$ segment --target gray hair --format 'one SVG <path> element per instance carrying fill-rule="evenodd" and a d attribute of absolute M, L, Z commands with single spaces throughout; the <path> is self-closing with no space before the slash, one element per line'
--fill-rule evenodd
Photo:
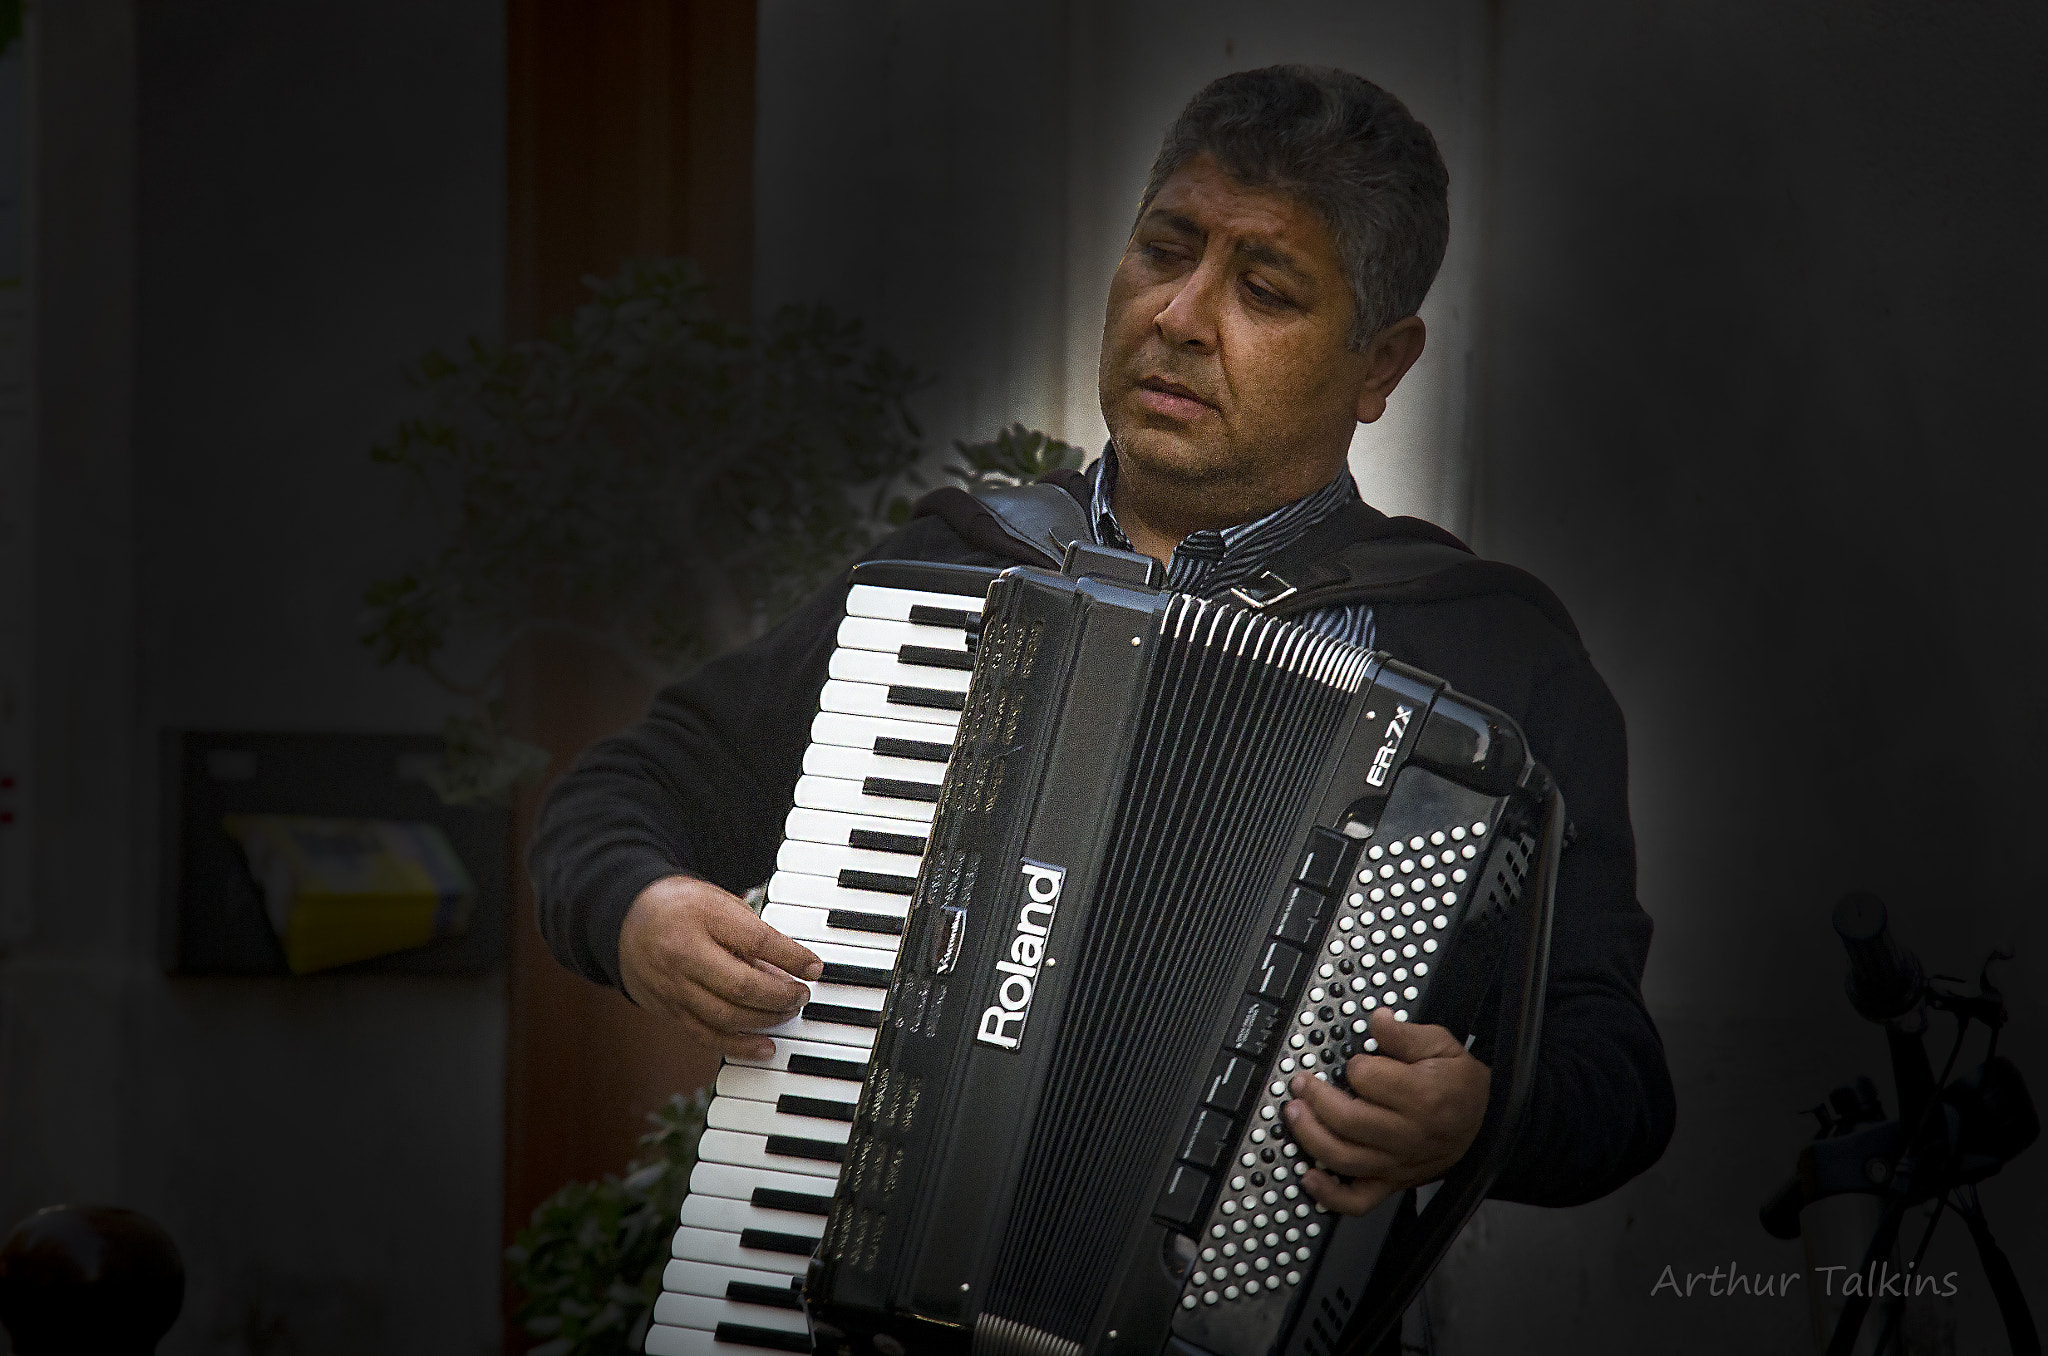
<path fill-rule="evenodd" d="M 1167 131 L 1149 177 L 1139 212 L 1140 219 L 1168 178 L 1192 158 L 1207 152 L 1240 184 L 1283 192 L 1314 208 L 1330 228 L 1350 282 L 1355 309 L 1349 345 L 1360 351 L 1381 328 L 1418 311 L 1443 260 L 1449 235 L 1448 174 L 1432 135 L 1397 98 L 1375 84 L 1341 70 L 1290 63 L 1218 77 L 1196 94 Z"/>

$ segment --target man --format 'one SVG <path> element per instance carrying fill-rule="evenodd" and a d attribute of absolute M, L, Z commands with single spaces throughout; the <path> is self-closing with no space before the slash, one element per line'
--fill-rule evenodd
<path fill-rule="evenodd" d="M 1418 310 L 1443 256 L 1448 233 L 1447 176 L 1430 134 L 1387 92 L 1343 72 L 1284 66 L 1223 77 L 1199 93 L 1168 132 L 1108 296 L 1099 380 L 1111 444 L 1084 487 L 1096 538 L 1166 562 L 1170 587 L 1212 598 L 1246 583 L 1311 538 L 1450 537 L 1411 520 L 1389 520 L 1359 503 L 1345 460 L 1356 423 L 1377 419 L 1426 342 Z M 733 895 L 768 877 L 846 593 L 842 577 L 760 640 L 665 690 L 641 725 L 594 748 L 549 796 L 532 857 L 543 931 L 562 962 L 675 1020 L 680 1035 L 737 1056 L 766 1054 L 771 1042 L 755 1033 L 793 1015 L 822 966 L 809 950 L 766 925 Z M 1533 1104 L 1494 1195 L 1541 1204 L 1571 1204 L 1601 1195 L 1656 1160 L 1670 1134 L 1674 1109 L 1661 1046 L 1638 993 L 1651 925 L 1636 901 L 1621 716 L 1558 608 L 1547 613 L 1510 589 L 1470 589 L 1310 609 L 1299 621 L 1347 640 L 1384 649 L 1515 716 L 1562 788 L 1577 835 L 1561 860 L 1549 1006 Z M 1349 1180 L 1311 1172 L 1305 1187 L 1331 1209 L 1361 1214 L 1394 1191 L 1440 1177 L 1474 1141 L 1488 1098 L 1487 1045 L 1468 1051 L 1443 1028 L 1395 1024 L 1382 1009 L 1371 1028 L 1382 1052 L 1349 1061 L 1346 1089 L 1298 1076 L 1291 1129 L 1316 1160 Z M 920 517 L 872 556 L 1010 565 L 958 512 Z"/>

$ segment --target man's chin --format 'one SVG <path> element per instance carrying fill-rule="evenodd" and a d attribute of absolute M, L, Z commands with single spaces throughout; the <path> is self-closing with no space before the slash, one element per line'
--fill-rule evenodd
<path fill-rule="evenodd" d="M 1196 485 L 1209 483 L 1233 465 L 1228 452 L 1183 431 L 1139 421 L 1123 429 L 1112 431 L 1120 465 L 1131 464 L 1149 477 Z"/>

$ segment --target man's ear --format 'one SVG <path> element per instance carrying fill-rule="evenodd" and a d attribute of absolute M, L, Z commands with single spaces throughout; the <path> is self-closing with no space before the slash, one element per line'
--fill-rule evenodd
<path fill-rule="evenodd" d="M 1425 349 L 1426 327 L 1418 316 L 1410 316 L 1393 323 L 1375 334 L 1362 354 L 1363 370 L 1356 411 L 1358 422 L 1371 423 L 1384 414 L 1389 396 Z"/>

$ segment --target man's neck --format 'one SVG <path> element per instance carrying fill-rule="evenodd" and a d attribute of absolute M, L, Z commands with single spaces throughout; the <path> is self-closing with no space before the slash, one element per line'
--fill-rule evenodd
<path fill-rule="evenodd" d="M 1298 487 L 1265 488 L 1263 494 L 1253 487 L 1233 485 L 1196 489 L 1185 484 L 1149 481 L 1126 460 L 1118 459 L 1109 501 L 1117 523 L 1135 550 L 1168 566 L 1178 545 L 1192 532 L 1221 529 L 1253 521 L 1324 486 L 1336 471 Z"/>

